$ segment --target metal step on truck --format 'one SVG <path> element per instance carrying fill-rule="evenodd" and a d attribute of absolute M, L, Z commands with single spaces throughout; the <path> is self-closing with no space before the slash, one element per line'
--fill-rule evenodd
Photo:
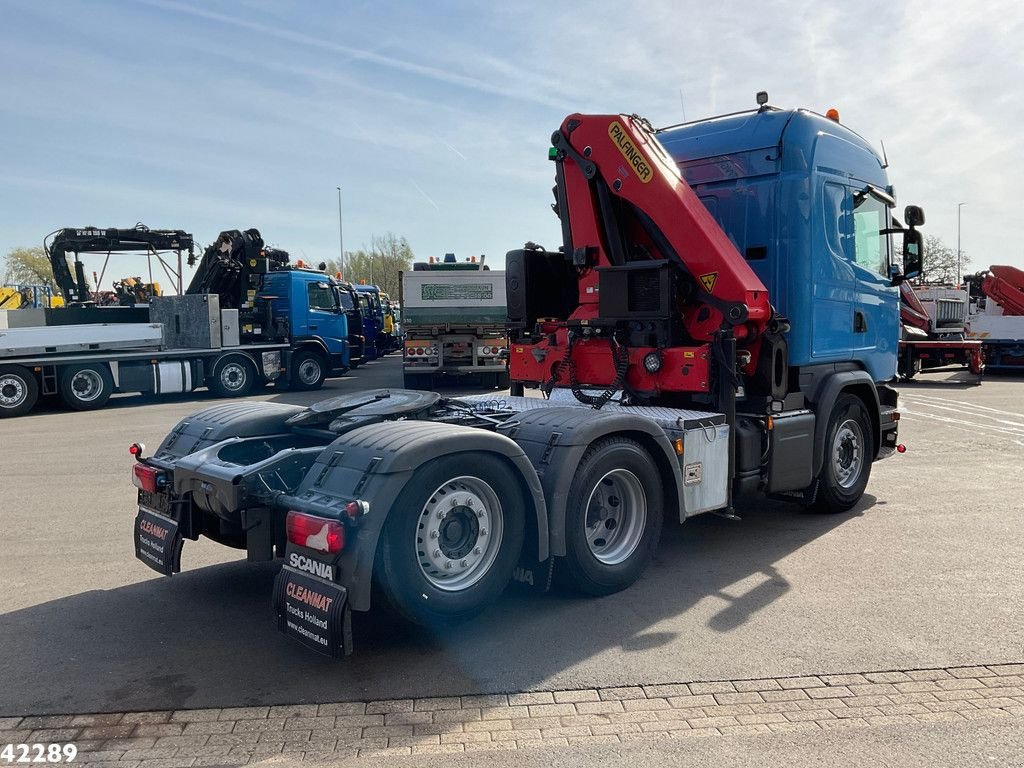
<path fill-rule="evenodd" d="M 136 251 L 156 241 L 191 249 L 191 235 L 177 231 L 92 229 L 60 231 L 49 246 L 55 275 L 69 305 L 65 308 L 0 311 L 0 417 L 29 414 L 42 396 L 59 396 L 67 406 L 78 411 L 102 408 L 114 392 L 183 393 L 205 386 L 220 397 L 241 397 L 268 383 L 282 381 L 294 389 L 319 389 L 327 376 L 344 374 L 349 365 L 346 317 L 340 301 L 340 285 L 321 272 L 288 266 L 288 253 L 266 247 L 257 230 L 223 232 L 204 254 L 185 295 L 153 297 L 147 306 L 99 307 L 91 303 L 78 253 L 100 250 Z M 76 249 L 74 274 L 66 262 L 65 252 Z"/>
<path fill-rule="evenodd" d="M 400 274 L 402 314 L 405 336 L 403 362 L 404 386 L 410 389 L 430 389 L 439 377 L 478 377 L 483 385 L 499 389 L 508 388 L 505 272 L 489 270 L 484 257 L 471 257 L 459 262 L 452 252 L 441 259 L 415 263 L 412 270 Z"/>
<path fill-rule="evenodd" d="M 534 246 L 508 254 L 506 275 L 513 395 L 446 398 L 432 392 L 378 389 L 303 406 L 262 403 L 221 404 L 195 413 L 175 426 L 151 455 L 135 443 L 132 476 L 139 492 L 133 537 L 138 559 L 168 577 L 180 569 L 184 542 L 202 537 L 246 551 L 249 560 L 283 559 L 272 598 L 279 629 L 297 641 L 333 657 L 352 652 L 352 611 L 368 611 L 375 591 L 410 621 L 429 626 L 467 619 L 496 599 L 512 579 L 543 592 L 555 577 L 583 594 L 605 595 L 634 585 L 652 559 L 664 524 L 709 512 L 736 519 L 735 498 L 765 494 L 834 514 L 853 508 L 866 490 L 873 462 L 899 451 L 896 380 L 900 281 L 920 270 L 920 210 L 907 211 L 902 272 L 892 261 L 892 195 L 882 159 L 866 141 L 832 117 L 770 107 L 762 93 L 754 110 L 657 130 L 637 115 L 569 115 L 551 138 L 562 243 L 554 252 Z"/>

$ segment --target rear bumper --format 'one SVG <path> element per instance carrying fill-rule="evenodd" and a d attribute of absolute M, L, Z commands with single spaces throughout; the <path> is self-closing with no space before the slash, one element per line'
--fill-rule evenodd
<path fill-rule="evenodd" d="M 508 371 L 507 367 L 502 361 L 496 364 L 478 365 L 450 365 L 442 366 L 420 365 L 405 363 L 404 370 L 413 373 L 434 373 L 457 374 L 488 373 L 502 373 Z"/>

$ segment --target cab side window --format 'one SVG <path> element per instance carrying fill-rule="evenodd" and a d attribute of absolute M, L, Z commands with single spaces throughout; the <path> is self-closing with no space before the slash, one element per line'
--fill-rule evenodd
<path fill-rule="evenodd" d="M 854 259 L 857 264 L 881 276 L 888 276 L 890 260 L 889 244 L 890 240 L 889 235 L 884 232 L 887 227 L 888 215 L 888 208 L 883 202 L 869 194 L 858 192 L 853 195 L 853 215 L 855 252 Z"/>
<path fill-rule="evenodd" d="M 322 283 L 311 282 L 307 284 L 308 305 L 311 309 L 328 310 L 334 310 L 337 306 L 334 298 L 334 294 L 329 285 Z"/>

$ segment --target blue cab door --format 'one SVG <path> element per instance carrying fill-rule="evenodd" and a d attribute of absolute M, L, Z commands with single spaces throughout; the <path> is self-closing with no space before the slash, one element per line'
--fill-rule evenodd
<path fill-rule="evenodd" d="M 306 279 L 303 286 L 298 286 L 304 293 L 302 304 L 296 301 L 296 306 L 305 306 L 305 332 L 295 334 L 320 339 L 327 348 L 331 358 L 331 367 L 335 369 L 349 367 L 347 318 L 338 303 L 336 293 L 327 278 L 319 279 Z"/>

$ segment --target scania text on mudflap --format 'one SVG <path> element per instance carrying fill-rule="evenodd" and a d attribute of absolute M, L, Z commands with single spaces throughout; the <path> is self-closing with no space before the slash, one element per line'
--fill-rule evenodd
<path fill-rule="evenodd" d="M 350 613 L 371 608 L 371 584 L 400 615 L 425 626 L 466 620 L 494 601 L 512 579 L 543 592 L 555 576 L 583 594 L 605 595 L 627 588 L 641 576 L 658 545 L 663 523 L 710 512 L 736 520 L 735 497 L 763 493 L 830 514 L 850 510 L 862 499 L 874 461 L 899 451 L 895 381 L 899 335 L 899 283 L 920 271 L 921 210 L 908 206 L 905 227 L 896 225 L 884 162 L 865 141 L 830 116 L 771 108 L 759 93 L 759 109 L 656 131 L 637 115 L 570 115 L 552 137 L 556 203 L 564 243 L 553 252 L 531 243 L 506 258 L 512 395 L 447 398 L 433 392 L 384 389 L 345 395 L 303 407 L 272 403 L 227 403 L 184 418 L 141 465 L 140 505 L 171 519 L 183 541 L 205 538 L 246 551 L 249 560 L 284 560 L 274 591 L 274 608 L 280 629 L 311 648 L 335 656 L 351 652 Z M 892 234 L 903 237 L 904 268 L 893 263 Z"/>

